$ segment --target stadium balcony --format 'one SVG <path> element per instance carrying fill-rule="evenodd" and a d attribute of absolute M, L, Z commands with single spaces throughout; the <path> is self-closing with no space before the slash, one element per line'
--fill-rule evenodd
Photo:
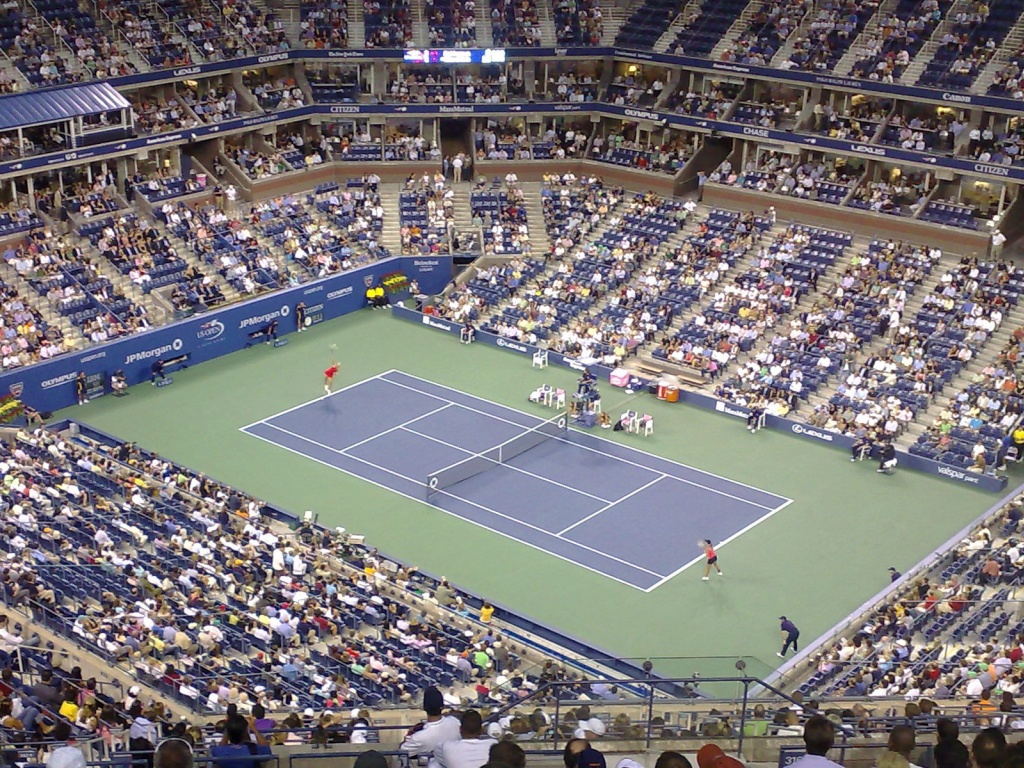
<path fill-rule="evenodd" d="M 747 0 L 724 0 L 712 4 L 702 5 L 698 11 L 688 19 L 685 25 L 669 45 L 667 52 L 693 56 L 708 57 L 739 17 L 747 6 Z"/>
<path fill-rule="evenodd" d="M 764 66 L 769 66 L 775 55 L 797 29 L 811 7 L 802 0 L 770 0 L 762 3 L 744 25 L 742 15 L 733 28 L 740 27 L 738 38 L 729 41 L 720 58 L 725 61 Z"/>
<path fill-rule="evenodd" d="M 133 0 L 102 0 L 96 4 L 100 15 L 113 28 L 119 30 L 132 45 L 135 51 L 146 60 L 152 68 L 166 68 L 190 65 L 194 60 L 188 38 L 173 21 L 183 15 L 182 0 L 171 0 L 156 7 Z"/>
<path fill-rule="evenodd" d="M 474 133 L 473 144 L 477 160 L 534 159 L 530 140 L 519 126 L 509 121 L 490 125 L 484 130 L 477 129 Z"/>
<path fill-rule="evenodd" d="M 681 11 L 685 4 L 679 0 L 646 0 L 633 11 L 622 25 L 615 39 L 616 46 L 646 50 L 652 49 Z"/>
<path fill-rule="evenodd" d="M 740 86 L 733 84 L 722 83 L 706 85 L 706 89 L 702 94 L 688 88 L 684 91 L 682 87 L 671 93 L 663 107 L 678 114 L 711 119 L 723 119 L 740 93 Z"/>
<path fill-rule="evenodd" d="M 181 100 L 196 118 L 204 123 L 217 123 L 238 116 L 239 112 L 238 95 L 234 88 L 214 85 L 207 83 L 201 83 L 196 86 L 182 84 L 178 86 Z"/>
<path fill-rule="evenodd" d="M 403 48 L 413 40 L 412 19 L 408 0 L 363 0 L 364 14 L 365 44 L 366 48 Z"/>
<path fill-rule="evenodd" d="M 675 175 L 693 155 L 692 137 L 683 133 L 672 131 L 666 132 L 665 141 L 659 145 L 645 146 L 639 144 L 635 141 L 626 139 L 624 135 L 613 131 L 607 137 L 597 136 L 593 139 L 590 156 L 591 160 L 642 170 L 651 170 Z"/>
<path fill-rule="evenodd" d="M 344 67 L 321 66 L 319 67 L 307 68 L 306 75 L 314 102 L 319 103 L 353 103 L 358 102 L 362 91 L 359 80 L 357 70 Z"/>
<path fill-rule="evenodd" d="M 336 48 L 348 48 L 349 22 L 348 0 L 303 0 L 300 7 L 301 22 L 300 42 L 304 47 L 313 49 Z"/>
<path fill-rule="evenodd" d="M 500 189 L 500 181 L 496 179 L 489 189 L 485 184 L 478 185 L 470 194 L 470 205 L 473 217 L 482 221 L 485 255 L 521 254 L 528 257 L 532 253 L 529 236 L 528 214 L 525 207 L 522 192 L 515 183 L 508 184 L 505 190 Z"/>
<path fill-rule="evenodd" d="M 423 178 L 410 178 L 399 197 L 399 212 L 400 234 L 403 254 L 425 254 L 447 252 L 450 247 L 450 231 L 455 221 L 454 202 L 454 190 L 441 178 L 435 180 L 425 173 Z"/>
<path fill-rule="evenodd" d="M 428 41 L 431 46 L 442 47 L 471 48 L 476 47 L 477 38 L 476 31 L 475 2 L 471 0 L 465 3 L 460 0 L 424 0 L 423 14 L 428 26 Z"/>
<path fill-rule="evenodd" d="M 131 188 L 143 197 L 152 205 L 159 203 L 165 203 L 174 199 L 203 191 L 207 187 L 193 174 L 187 178 L 162 170 L 147 177 L 141 174 L 137 174 L 131 178 Z"/>
<path fill-rule="evenodd" d="M 782 68 L 795 68 L 808 71 L 834 71 L 838 63 L 874 16 L 879 6 L 875 0 L 863 0 L 855 3 L 828 2 L 811 18 L 805 35 L 795 42 L 793 51 Z"/>
<path fill-rule="evenodd" d="M 943 36 L 933 58 L 928 62 L 917 83 L 925 86 L 969 90 L 981 72 L 1020 17 L 1024 8 L 1024 0 L 1005 0 L 990 7 L 982 4 L 977 12 L 958 14 L 950 31 Z"/>
<path fill-rule="evenodd" d="M 557 45 L 573 45 L 584 46 L 600 44 L 604 31 L 603 19 L 599 0 L 553 0 L 552 13 Z"/>
<path fill-rule="evenodd" d="M 542 41 L 542 32 L 536 0 L 520 0 L 516 3 L 512 0 L 490 0 L 490 19 L 494 46 L 523 47 L 539 47 Z"/>

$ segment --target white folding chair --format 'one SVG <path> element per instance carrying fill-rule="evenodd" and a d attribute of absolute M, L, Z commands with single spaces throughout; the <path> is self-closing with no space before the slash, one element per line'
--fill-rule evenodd
<path fill-rule="evenodd" d="M 641 417 L 640 423 L 642 424 L 644 437 L 653 434 L 654 429 L 653 426 L 653 417 L 649 415 L 645 414 Z"/>
<path fill-rule="evenodd" d="M 532 367 L 540 368 L 542 369 L 548 366 L 548 350 L 538 350 L 533 354 L 532 363 Z"/>
<path fill-rule="evenodd" d="M 554 406 L 559 409 L 564 409 L 566 406 L 566 394 L 565 390 L 561 389 L 556 389 L 554 395 Z"/>

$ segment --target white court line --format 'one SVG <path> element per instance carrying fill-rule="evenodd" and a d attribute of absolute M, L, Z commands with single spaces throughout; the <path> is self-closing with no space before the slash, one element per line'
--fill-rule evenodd
<path fill-rule="evenodd" d="M 747 488 L 791 503 L 791 499 L 736 481 L 638 449 L 598 437 L 586 434 L 588 438 L 601 441 L 697 472 L 701 474 L 719 479 L 732 484 Z M 690 480 L 674 475 L 668 475 L 675 480 L 762 509 L 771 510 L 775 508 Z M 621 457 L 609 452 L 575 442 L 563 437 L 553 436 L 552 439 L 652 472 L 658 471 L 648 466 Z M 528 426 L 472 407 L 454 400 L 448 400 L 457 406 L 488 417 L 523 428 Z M 391 383 L 421 394 L 427 395 L 441 401 L 446 399 L 413 387 L 386 379 Z M 461 393 L 467 396 L 518 413 L 523 413 L 498 403 L 466 393 Z M 398 371 L 403 375 L 452 391 L 459 391 Z"/>
<path fill-rule="evenodd" d="M 567 539 L 562 539 L 557 534 L 472 501 L 444 490 L 433 491 L 440 493 L 471 505 L 482 510 L 570 544 L 656 577 L 663 578 L 662 574 L 650 570 L 583 544 Z M 272 424 L 264 424 L 266 426 L 327 450 L 362 463 L 417 485 L 427 488 L 425 483 L 364 459 L 277 426 Z"/>
<path fill-rule="evenodd" d="M 722 547 L 763 522 L 767 520 L 790 505 L 793 501 L 789 500 L 777 508 L 774 509 L 731 535 L 715 546 L 716 551 Z M 704 560 L 704 556 L 700 555 L 663 578 L 649 588 L 641 590 L 648 594 L 695 564 Z"/>
<path fill-rule="evenodd" d="M 637 585 L 562 555 L 490 527 L 484 524 L 436 506 L 427 501 L 371 479 L 361 474 L 355 473 L 260 435 L 247 431 L 248 427 L 244 427 L 239 430 L 252 437 L 268 444 L 352 477 L 425 506 L 432 510 L 438 511 L 480 528 L 492 534 L 496 534 L 517 543 L 589 571 L 595 574 L 615 581 L 642 592 L 648 591 Z M 256 422 L 252 427 L 264 422 Z"/>
<path fill-rule="evenodd" d="M 396 369 L 389 369 L 383 372 L 351 384 L 337 390 L 332 391 L 331 395 L 320 395 L 317 397 L 258 420 L 252 423 L 239 428 L 243 431 L 259 424 L 267 422 L 271 420 L 295 411 L 337 394 L 350 390 L 367 383 L 376 380 L 380 380 L 389 383 L 394 383 L 387 379 L 382 378 L 386 375 L 392 373 L 402 373 Z"/>
<path fill-rule="evenodd" d="M 557 533 L 561 537 L 566 533 L 609 509 L 627 499 L 650 487 L 664 479 L 671 477 L 662 473 L 658 478 L 646 484 L 613 502 L 609 502 L 606 507 L 601 508 Z"/>
<path fill-rule="evenodd" d="M 347 451 L 373 441 L 385 435 L 396 431 L 405 429 L 407 426 L 430 416 L 442 412 L 454 404 L 449 404 L 435 409 L 416 417 L 398 425 L 382 431 L 367 438 L 339 449 L 341 451 Z M 267 424 L 274 428 L 280 428 L 275 425 Z"/>
<path fill-rule="evenodd" d="M 692 467 L 688 464 L 684 464 L 673 459 L 667 459 L 663 456 L 659 456 L 630 445 L 620 442 L 616 442 L 605 437 L 601 437 L 585 432 L 580 433 L 592 440 L 596 440 L 620 447 L 661 461 L 691 470 L 695 472 L 722 480 L 745 488 L 749 488 L 767 496 L 772 496 L 789 504 L 794 499 L 788 499 L 784 496 L 780 496 L 762 488 L 743 482 L 709 472 L 698 467 Z M 467 392 L 463 392 L 459 390 L 443 384 L 439 384 L 435 381 L 431 381 L 420 376 L 416 376 L 396 369 L 379 374 L 383 377 L 389 374 L 398 374 L 402 376 L 407 376 L 411 379 L 422 382 L 451 392 L 455 392 L 469 398 L 490 404 L 490 406 L 496 406 L 504 411 L 510 411 L 517 414 L 526 413 L 504 405 L 504 403 L 498 402 Z M 577 442 L 573 442 L 563 437 L 555 437 L 556 440 L 561 440 L 580 447 L 585 450 L 604 456 L 608 456 L 619 461 L 644 469 L 650 472 L 657 471 L 648 467 L 604 451 L 599 451 L 588 445 L 584 445 Z M 774 509 L 774 507 L 770 507 L 731 495 L 714 488 L 710 488 L 697 482 L 692 482 L 690 484 L 706 488 L 714 493 L 731 498 L 762 509 Z M 512 421 L 493 414 L 489 414 L 484 411 L 479 411 L 462 403 L 455 399 L 449 398 L 454 403 L 469 411 L 473 411 L 484 416 L 488 416 L 493 419 L 497 419 L 520 427 L 529 426 Z M 421 389 L 397 382 L 389 379 L 384 380 L 421 394 L 425 394 L 440 400 L 445 399 L 429 392 L 425 392 Z M 684 482 L 690 482 L 674 475 L 668 475 Z M 539 417 L 532 417 L 542 421 Z M 530 414 L 525 415 L 530 417 Z"/>
<path fill-rule="evenodd" d="M 523 474 L 590 498 L 610 506 L 618 502 L 613 502 L 549 478 L 538 475 L 507 463 L 501 463 L 502 466 Z M 472 451 L 418 431 L 414 430 L 402 425 L 403 430 L 410 433 L 474 456 L 476 453 Z M 459 405 L 453 403 L 449 405 Z"/>

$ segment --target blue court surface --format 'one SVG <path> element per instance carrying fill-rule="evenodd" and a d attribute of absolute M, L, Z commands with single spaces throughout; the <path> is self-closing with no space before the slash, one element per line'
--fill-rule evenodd
<path fill-rule="evenodd" d="M 242 428 L 245 433 L 439 509 L 457 517 L 643 591 L 651 591 L 702 559 L 696 542 L 708 536 L 721 546 L 791 503 L 789 499 L 581 431 L 569 430 L 477 475 L 428 496 L 427 479 L 432 473 L 499 445 L 544 422 L 541 418 L 394 369 Z"/>

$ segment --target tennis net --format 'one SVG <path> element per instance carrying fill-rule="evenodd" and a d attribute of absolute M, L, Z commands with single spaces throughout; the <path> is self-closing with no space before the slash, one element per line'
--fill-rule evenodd
<path fill-rule="evenodd" d="M 507 462 L 523 453 L 552 439 L 564 436 L 568 430 L 568 419 L 566 414 L 562 413 L 495 447 L 462 460 L 432 473 L 427 480 L 427 497 L 431 495 Z"/>

